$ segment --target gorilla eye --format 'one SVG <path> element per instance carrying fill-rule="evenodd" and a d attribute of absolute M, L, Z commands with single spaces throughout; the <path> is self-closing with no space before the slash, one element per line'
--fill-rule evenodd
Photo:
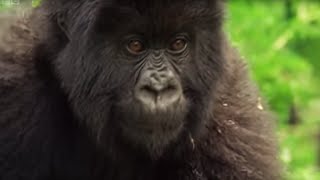
<path fill-rule="evenodd" d="M 131 40 L 128 45 L 127 47 L 128 51 L 132 54 L 137 55 L 142 54 L 140 53 L 144 52 L 145 48 L 144 43 L 143 45 L 142 41 L 138 40 Z"/>
<path fill-rule="evenodd" d="M 173 52 L 178 53 L 184 50 L 185 50 L 185 49 L 187 46 L 187 41 L 183 38 L 177 38 L 179 39 L 175 39 L 170 45 L 170 46 L 169 50 Z"/>

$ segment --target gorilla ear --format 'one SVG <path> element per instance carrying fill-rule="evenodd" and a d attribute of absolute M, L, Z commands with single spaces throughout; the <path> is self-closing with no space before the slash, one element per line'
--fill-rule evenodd
<path fill-rule="evenodd" d="M 65 13 L 61 12 L 57 14 L 57 24 L 59 28 L 68 40 L 70 40 L 70 33 L 67 26 L 66 17 Z"/>

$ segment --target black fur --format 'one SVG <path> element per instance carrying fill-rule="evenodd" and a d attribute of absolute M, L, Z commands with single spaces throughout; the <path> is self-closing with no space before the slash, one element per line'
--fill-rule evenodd
<path fill-rule="evenodd" d="M 223 0 L 81 0 L 45 0 L 40 8 L 35 9 L 31 16 L 12 25 L 0 53 L 0 180 L 67 180 L 71 179 L 144 180 L 275 180 L 280 178 L 276 147 L 273 134 L 273 119 L 262 103 L 257 91 L 248 78 L 246 66 L 235 51 L 229 45 L 222 31 L 223 13 Z M 121 38 L 131 33 L 141 33 L 147 40 L 161 42 L 181 30 L 189 34 L 191 45 L 183 58 L 177 59 L 175 71 L 183 90 L 187 106 L 168 109 L 164 112 L 145 112 L 144 107 L 134 100 L 132 92 L 139 76 L 139 64 L 134 58 L 121 50 Z M 145 128 L 136 124 L 141 122 L 146 126 L 152 126 L 153 132 L 144 132 Z M 153 122 L 166 122 L 158 124 Z"/>

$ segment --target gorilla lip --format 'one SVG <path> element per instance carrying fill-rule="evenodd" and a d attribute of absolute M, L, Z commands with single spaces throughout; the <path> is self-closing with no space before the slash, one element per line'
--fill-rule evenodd
<path fill-rule="evenodd" d="M 167 92 L 167 93 L 169 93 L 164 96 L 160 94 L 153 94 L 151 95 L 147 93 L 144 93 L 137 95 L 137 99 L 142 105 L 143 103 L 144 108 L 146 108 L 153 111 L 160 110 L 164 110 L 178 104 L 183 102 L 183 98 L 185 98 L 181 95 L 177 96 L 173 93 L 175 92 L 169 92 L 172 90 L 168 89 Z M 144 91 L 143 89 L 142 92 Z"/>

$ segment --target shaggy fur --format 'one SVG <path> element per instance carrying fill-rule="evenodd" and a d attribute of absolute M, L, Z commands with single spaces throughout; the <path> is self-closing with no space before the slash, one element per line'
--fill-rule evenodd
<path fill-rule="evenodd" d="M 67 180 L 74 179 L 83 180 L 216 180 L 275 180 L 280 178 L 280 174 L 277 157 L 276 145 L 273 134 L 273 119 L 262 102 L 255 87 L 248 78 L 246 65 L 239 57 L 236 51 L 229 46 L 222 32 L 223 0 L 198 0 L 149 1 L 117 0 L 118 4 L 134 4 L 138 11 L 147 17 L 163 17 L 176 11 L 175 17 L 181 22 L 196 21 L 193 27 L 199 28 L 195 33 L 198 43 L 195 48 L 196 60 L 185 64 L 181 71 L 181 82 L 185 89 L 184 93 L 190 104 L 187 114 L 183 116 L 184 128 L 173 140 L 166 134 L 155 137 L 158 142 L 145 142 L 145 146 L 153 146 L 148 151 L 127 139 L 137 139 L 130 133 L 121 134 L 118 122 L 129 117 L 121 114 L 125 109 L 122 101 L 131 105 L 130 98 L 123 89 L 131 89 L 131 79 L 134 75 L 127 73 L 131 69 L 122 69 L 108 61 L 103 64 L 92 56 L 89 63 L 84 61 L 85 55 L 95 52 L 94 48 L 98 42 L 90 44 L 92 30 L 88 27 L 98 19 L 96 12 L 111 12 L 110 6 L 115 0 L 47 0 L 26 19 L 21 19 L 1 35 L 0 66 L 0 180 Z M 128 25 L 121 22 L 127 19 L 121 16 L 108 20 L 110 14 L 106 13 L 93 32 L 106 32 L 106 38 L 116 36 L 113 30 L 113 23 L 120 24 L 125 31 Z M 171 24 L 172 19 L 154 19 L 158 31 L 167 26 L 172 29 L 180 24 Z M 185 7 L 186 14 L 179 14 L 179 7 Z M 77 50 L 77 46 L 84 46 L 89 51 Z M 140 106 L 136 105 L 129 111 L 138 111 Z M 116 51 L 111 49 L 104 53 L 111 54 Z M 110 11 L 101 11 L 106 7 Z M 174 11 L 169 11 L 169 7 L 173 7 Z M 77 57 L 82 61 L 73 61 Z"/>

